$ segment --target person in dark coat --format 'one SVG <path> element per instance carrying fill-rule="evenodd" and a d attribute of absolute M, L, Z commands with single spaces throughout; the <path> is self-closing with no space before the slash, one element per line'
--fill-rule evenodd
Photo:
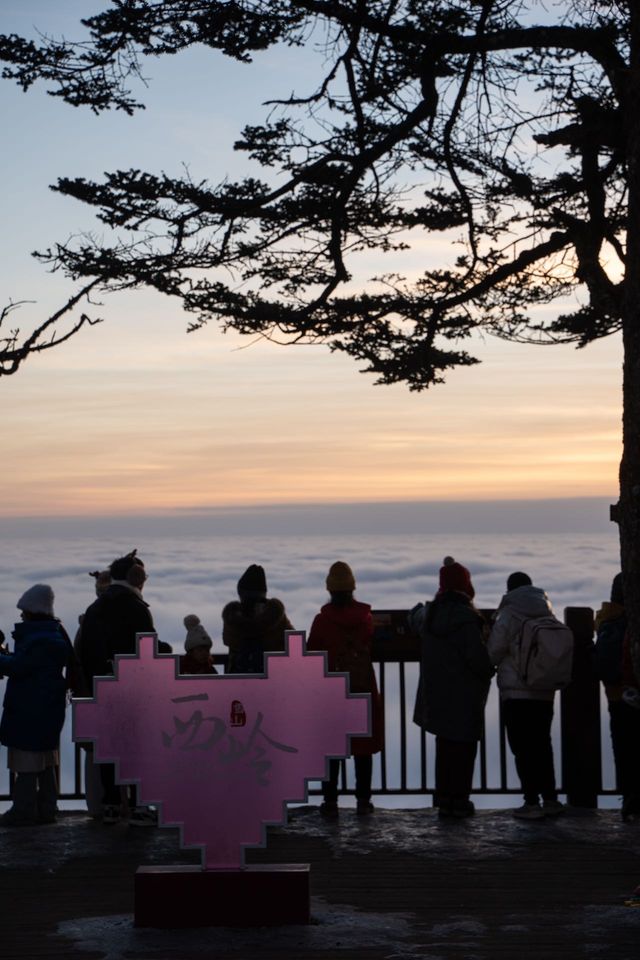
<path fill-rule="evenodd" d="M 12 635 L 15 642 L 13 655 L 4 646 L 0 651 L 0 676 L 8 677 L 0 726 L 0 742 L 8 747 L 8 767 L 15 775 L 12 806 L 0 819 L 3 826 L 15 826 L 54 822 L 57 811 L 57 791 L 56 768 L 59 762 L 58 747 L 65 716 L 67 681 L 65 676 L 71 653 L 70 641 L 53 612 L 54 593 L 49 585 L 36 584 L 24 593 L 17 605 L 21 611 L 22 622 L 16 624 Z"/>
<path fill-rule="evenodd" d="M 100 765 L 94 763 L 92 745 L 86 743 L 84 751 L 84 776 L 85 798 L 89 814 L 96 820 L 102 820 L 102 798 L 103 792 Z M 85 689 L 77 696 L 91 697 L 93 682 L 85 677 L 82 665 L 82 651 L 83 645 L 82 626 L 85 614 L 81 613 L 78 618 L 78 626 L 73 643 L 74 650 L 78 659 Z M 96 597 L 100 596 L 105 593 L 111 583 L 111 575 L 109 569 L 89 571 L 88 575 L 92 578 Z"/>
<path fill-rule="evenodd" d="M 100 597 L 107 590 L 111 583 L 111 576 L 109 570 L 107 570 L 89 572 L 89 576 L 93 578 L 96 597 Z M 73 643 L 74 650 L 80 662 L 82 661 L 82 626 L 85 614 L 83 613 L 78 616 L 78 626 Z M 90 693 L 87 688 L 87 695 Z"/>
<path fill-rule="evenodd" d="M 136 633 L 154 631 L 154 626 L 149 606 L 143 598 L 142 592 L 146 577 L 146 572 L 142 561 L 135 550 L 125 556 L 114 560 L 109 569 L 112 581 L 87 609 L 82 620 L 82 628 L 78 651 L 85 675 L 90 684 L 95 676 L 112 675 L 115 656 L 119 654 L 136 654 Z"/>
<path fill-rule="evenodd" d="M 478 741 L 482 734 L 485 705 L 493 672 L 484 641 L 485 622 L 473 604 L 474 590 L 468 569 L 447 556 L 440 571 L 440 589 L 428 608 L 421 604 L 414 608 L 410 615 L 410 625 L 421 637 L 420 677 L 414 712 L 414 723 L 436 736 L 436 789 L 433 805 L 439 806 L 439 816 L 467 817 L 475 812 L 470 796 Z"/>
<path fill-rule="evenodd" d="M 328 670 L 349 673 L 351 692 L 371 694 L 372 735 L 366 738 L 352 738 L 352 747 L 355 769 L 357 812 L 361 816 L 374 812 L 371 801 L 372 755 L 381 750 L 384 736 L 383 710 L 371 656 L 373 625 L 370 605 L 354 600 L 355 578 L 348 564 L 338 561 L 331 566 L 325 583 L 331 597 L 330 603 L 324 605 L 313 621 L 307 644 L 309 651 L 328 651 Z M 322 782 L 323 800 L 321 811 L 326 816 L 336 816 L 338 812 L 338 782 L 340 761 L 332 758 L 329 763 L 329 779 Z"/>
<path fill-rule="evenodd" d="M 142 591 L 147 577 L 143 562 L 134 551 L 113 561 L 109 568 L 111 583 L 86 610 L 82 623 L 79 654 L 84 673 L 90 684 L 94 677 L 113 674 L 115 656 L 136 654 L 136 634 L 140 632 L 154 632 L 154 625 L 150 610 L 142 595 Z M 100 769 L 103 788 L 103 823 L 110 824 L 115 823 L 122 817 L 122 798 L 120 788 L 115 782 L 115 768 L 113 764 L 101 764 Z M 153 826 L 158 820 L 153 812 L 136 804 L 135 789 L 130 788 L 130 803 L 134 806 L 128 821 L 133 826 Z"/>
<path fill-rule="evenodd" d="M 608 704 L 610 723 L 610 733 L 614 757 L 617 787 L 622 794 L 622 820 L 627 821 L 640 820 L 640 762 L 638 758 L 640 747 L 640 705 L 634 705 L 634 698 L 628 696 L 631 689 L 637 694 L 637 684 L 630 665 L 627 619 L 624 604 L 622 574 L 618 573 L 612 583 L 610 600 L 603 603 L 595 618 L 596 639 L 595 648 L 595 662 L 597 674 L 604 686 Z"/>
<path fill-rule="evenodd" d="M 260 673 L 264 670 L 264 651 L 283 651 L 285 647 L 284 636 L 286 630 L 293 629 L 282 603 L 278 598 L 267 598 L 266 574 L 262 566 L 254 564 L 248 567 L 239 580 L 237 586 L 239 601 L 233 601 L 226 605 L 222 612 L 223 627 L 222 640 L 229 649 L 226 673 Z"/>

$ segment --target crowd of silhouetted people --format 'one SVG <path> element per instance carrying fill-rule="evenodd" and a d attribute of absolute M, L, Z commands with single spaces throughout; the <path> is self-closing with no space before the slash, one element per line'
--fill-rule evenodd
<path fill-rule="evenodd" d="M 556 691 L 571 683 L 573 640 L 570 630 L 556 618 L 546 592 L 520 570 L 508 575 L 505 592 L 490 623 L 475 606 L 471 572 L 451 557 L 445 557 L 433 600 L 415 605 L 407 620 L 420 642 L 420 670 L 413 721 L 435 737 L 435 805 L 441 818 L 463 819 L 473 815 L 472 780 L 490 685 L 496 675 L 507 737 L 521 784 L 524 802 L 511 813 L 524 821 L 562 816 L 566 809 L 557 796 L 551 731 Z M 22 620 L 12 630 L 13 649 L 4 641 L 0 649 L 0 675 L 7 678 L 0 730 L 12 777 L 12 806 L 0 818 L 2 826 L 23 826 L 55 822 L 58 802 L 57 770 L 59 741 L 70 697 L 92 697 L 94 677 L 112 676 L 118 655 L 136 655 L 137 634 L 154 631 L 152 613 L 143 593 L 147 572 L 136 550 L 114 560 L 106 570 L 94 571 L 96 597 L 81 617 L 73 641 L 55 614 L 53 590 L 46 584 L 33 584 L 16 602 Z M 371 695 L 370 735 L 352 738 L 357 815 L 372 814 L 372 758 L 384 744 L 384 711 L 372 659 L 374 624 L 370 605 L 355 599 L 356 577 L 347 562 L 335 561 L 325 577 L 329 599 L 314 618 L 307 640 L 308 650 L 326 652 L 328 670 L 347 674 L 351 692 Z M 625 821 L 640 819 L 640 664 L 627 627 L 621 574 L 615 575 L 610 596 L 596 615 L 592 668 L 606 690 L 617 782 Z M 237 581 L 237 597 L 222 609 L 222 640 L 228 651 L 225 674 L 262 675 L 265 653 L 285 651 L 285 632 L 293 628 L 281 599 L 269 597 L 264 567 L 252 563 Z M 136 786 L 118 784 L 114 763 L 93 763 L 91 744 L 87 744 L 85 776 L 89 810 L 106 825 L 125 819 L 132 826 L 155 826 L 158 811 L 138 802 Z M 216 675 L 210 635 L 195 614 L 184 616 L 186 634 L 178 672 L 187 675 Z M 339 759 L 328 758 L 320 814 L 328 819 L 339 816 Z M 159 641 L 158 654 L 171 654 L 171 646 Z"/>

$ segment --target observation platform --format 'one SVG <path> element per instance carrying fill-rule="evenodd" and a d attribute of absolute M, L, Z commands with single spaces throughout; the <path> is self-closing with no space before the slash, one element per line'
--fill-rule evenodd
<path fill-rule="evenodd" d="M 177 829 L 132 828 L 123 823 L 106 827 L 80 812 L 64 812 L 56 824 L 32 828 L 0 828 L 0 956 L 5 960 L 33 960 L 37 958 L 163 960 L 340 960 L 559 960 L 637 960 L 640 953 L 640 909 L 623 903 L 640 883 L 640 823 L 623 824 L 617 811 L 571 811 L 559 819 L 528 822 L 515 821 L 508 811 L 479 811 L 474 819 L 441 822 L 433 809 L 379 809 L 369 818 L 358 818 L 352 808 L 344 807 L 337 821 L 324 821 L 315 806 L 292 808 L 287 826 L 270 829 L 267 848 L 247 852 L 248 863 L 309 863 L 311 867 L 312 921 L 308 926 L 171 930 L 137 929 L 133 926 L 134 873 L 140 864 L 198 864 L 198 852 L 180 850 Z"/>

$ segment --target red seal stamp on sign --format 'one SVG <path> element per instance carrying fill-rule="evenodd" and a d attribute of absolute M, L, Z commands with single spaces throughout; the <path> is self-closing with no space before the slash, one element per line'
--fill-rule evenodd
<path fill-rule="evenodd" d="M 239 700 L 233 700 L 231 705 L 230 716 L 230 727 L 244 727 L 246 723 L 246 713 L 242 704 Z"/>

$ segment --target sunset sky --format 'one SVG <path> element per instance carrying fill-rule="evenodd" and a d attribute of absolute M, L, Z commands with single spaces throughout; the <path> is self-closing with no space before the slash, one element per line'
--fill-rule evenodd
<path fill-rule="evenodd" d="M 187 336 L 187 319 L 175 303 L 147 292 L 112 295 L 92 311 L 105 322 L 82 332 L 68 344 L 30 361 L 13 377 L 0 379 L 2 472 L 0 476 L 0 516 L 140 513 L 239 505 L 371 501 L 532 499 L 585 496 L 615 497 L 621 437 L 621 347 L 616 337 L 577 352 L 571 347 L 535 348 L 488 339 L 475 345 L 483 364 L 450 375 L 446 384 L 419 395 L 400 387 L 375 387 L 354 363 L 321 347 L 281 348 L 222 335 L 212 326 Z M 75 289 L 65 278 L 50 275 L 29 253 L 84 230 L 102 231 L 89 210 L 48 190 L 59 175 L 99 177 L 104 170 L 133 167 L 180 176 L 184 162 L 194 178 L 215 182 L 238 165 L 230 148 L 243 123 L 262 118 L 261 101 L 305 85 L 306 64 L 302 56 L 285 63 L 273 51 L 248 68 L 203 50 L 145 64 L 149 88 L 138 91 L 148 108 L 132 118 L 114 114 L 97 117 L 47 96 L 41 86 L 25 95 L 7 79 L 0 82 L 3 133 L 0 258 L 0 302 L 34 300 L 13 316 L 24 328 L 57 307 Z M 105 5 L 86 0 L 3 0 L 0 32 L 32 34 L 32 24 L 56 35 L 77 36 L 73 16 L 89 15 Z M 427 261 L 438 251 L 428 245 L 420 254 Z M 415 254 L 406 272 L 420 268 Z"/>

